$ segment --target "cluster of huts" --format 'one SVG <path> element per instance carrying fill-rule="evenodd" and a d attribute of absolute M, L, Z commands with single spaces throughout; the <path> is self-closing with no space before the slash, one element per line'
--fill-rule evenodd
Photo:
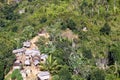
<path fill-rule="evenodd" d="M 27 76 L 27 74 L 30 74 L 31 72 L 31 70 L 27 69 L 28 70 L 24 70 L 23 66 L 29 66 L 34 65 L 35 67 L 39 67 L 37 66 L 41 63 L 39 62 L 44 63 L 45 62 L 48 56 L 49 55 L 44 54 L 41 54 L 39 50 L 35 49 L 30 49 L 31 45 L 31 42 L 29 41 L 27 41 L 23 43 L 23 47 L 19 49 L 13 50 L 13 52 L 16 56 L 16 60 L 13 65 L 13 69 L 20 69 L 21 71 L 21 73 L 23 78 Z M 38 78 L 38 80 L 49 80 L 50 76 L 50 73 L 47 71 L 41 71 L 36 74 Z"/>

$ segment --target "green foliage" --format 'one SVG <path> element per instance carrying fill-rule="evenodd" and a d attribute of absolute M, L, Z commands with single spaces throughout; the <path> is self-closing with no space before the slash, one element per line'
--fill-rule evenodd
<path fill-rule="evenodd" d="M 34 28 L 35 27 L 30 26 L 26 26 L 23 30 L 23 31 L 22 35 L 26 38 L 24 39 L 29 39 L 33 37 L 35 35 Z"/>
<path fill-rule="evenodd" d="M 108 54 L 109 64 L 114 64 L 116 60 L 119 65 L 120 63 L 120 44 L 118 43 L 113 45 L 112 45 L 110 49 L 109 56 Z"/>
<path fill-rule="evenodd" d="M 44 23 L 48 20 L 47 19 L 46 17 L 42 17 L 40 21 L 40 23 Z"/>
<path fill-rule="evenodd" d="M 83 49 L 83 57 L 88 59 L 92 59 L 93 57 L 91 51 L 92 50 Z"/>
<path fill-rule="evenodd" d="M 9 20 L 15 20 L 19 18 L 19 15 L 14 12 L 14 11 L 17 7 L 19 5 L 15 4 L 12 4 L 14 5 L 5 5 L 3 9 L 3 13 L 4 13 L 6 19 Z"/>
<path fill-rule="evenodd" d="M 21 71 L 17 69 L 13 71 L 11 77 L 12 80 L 23 80 L 22 76 L 20 72 Z"/>
<path fill-rule="evenodd" d="M 65 66 L 59 71 L 58 76 L 59 74 L 59 79 L 57 80 L 72 80 L 71 77 L 71 73 L 69 72 L 69 68 L 66 66 Z"/>
<path fill-rule="evenodd" d="M 6 22 L 0 19 L 0 27 L 5 27 L 6 26 Z"/>
<path fill-rule="evenodd" d="M 50 39 L 41 38 L 37 44 L 41 52 L 41 53 L 45 53 L 49 55 L 53 55 L 51 59 L 47 61 L 46 65 L 48 66 L 44 65 L 45 70 L 49 70 L 52 74 L 54 76 L 54 80 L 72 80 L 70 79 L 77 80 L 98 80 L 103 79 L 101 80 L 108 79 L 119 80 L 119 76 L 118 75 L 119 73 L 120 55 L 119 56 L 120 50 L 119 46 L 120 38 L 119 40 L 120 34 L 119 24 L 120 20 L 120 8 L 119 10 L 120 4 L 119 6 L 120 1 L 118 0 L 63 0 L 23 0 L 19 3 L 17 4 L 13 3 L 8 5 L 7 3 L 6 5 L 6 0 L 0 0 L 0 80 L 3 80 L 4 77 L 8 72 L 10 70 L 15 57 L 12 53 L 13 49 L 21 47 L 22 42 L 26 40 L 30 39 L 35 36 L 39 29 L 44 28 L 51 36 L 51 41 L 48 40 Z M 72 41 L 70 41 L 61 37 L 61 33 L 67 28 L 71 29 L 74 33 L 75 31 L 79 41 L 77 43 L 76 42 L 74 47 L 72 47 Z M 95 58 L 108 58 L 108 68 L 103 71 L 97 69 L 96 62 Z M 23 14 L 19 14 L 19 10 L 23 10 L 21 9 L 25 9 L 25 13 Z M 87 31 L 83 31 L 83 27 L 87 27 Z M 58 68 L 59 65 L 65 66 L 67 67 L 62 68 L 60 67 Z M 115 68 L 110 69 L 112 65 Z M 110 46 L 109 48 L 107 47 Z M 116 77 L 115 79 L 113 78 Z"/>
<path fill-rule="evenodd" d="M 67 19 L 66 21 L 61 23 L 61 29 L 65 30 L 66 28 L 70 28 L 69 29 L 74 31 L 75 29 L 76 31 L 76 23 L 71 19 Z"/>
<path fill-rule="evenodd" d="M 4 78 L 4 66 L 2 65 L 4 65 L 0 60 L 0 80 L 3 80 Z"/>
<path fill-rule="evenodd" d="M 9 71 L 10 70 L 12 65 L 15 58 L 15 57 L 12 53 L 12 48 L 13 50 L 15 46 L 16 47 L 14 43 L 14 41 L 10 40 L 7 35 L 0 35 L 1 39 L 0 37 L 0 46 L 1 44 L 0 48 L 0 52 L 1 50 L 0 55 L 0 71 L 1 75 L 0 76 L 1 80 L 4 79 L 4 75 L 6 75 Z"/>
<path fill-rule="evenodd" d="M 109 35 L 111 31 L 111 28 L 108 23 L 105 23 L 103 27 L 100 29 L 100 33 L 104 35 Z"/>
<path fill-rule="evenodd" d="M 93 71 L 90 75 L 90 80 L 105 80 L 105 75 L 104 71 L 97 69 Z"/>
<path fill-rule="evenodd" d="M 56 59 L 54 59 L 54 58 L 51 54 L 46 61 L 45 63 L 41 63 L 40 67 L 42 71 L 43 70 L 47 70 L 51 72 L 50 73 L 54 74 L 58 73 L 58 71 L 62 66 L 58 64 Z"/>

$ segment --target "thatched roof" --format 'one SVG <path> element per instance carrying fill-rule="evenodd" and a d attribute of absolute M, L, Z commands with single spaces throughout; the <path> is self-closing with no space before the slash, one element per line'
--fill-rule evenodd
<path fill-rule="evenodd" d="M 23 47 L 25 47 L 29 48 L 31 46 L 31 42 L 29 41 L 25 41 L 27 42 L 23 42 Z"/>
<path fill-rule="evenodd" d="M 41 54 L 41 59 L 43 59 L 44 60 L 48 58 L 48 55 L 46 54 Z"/>
<path fill-rule="evenodd" d="M 40 71 L 37 76 L 40 80 L 50 79 L 50 73 L 47 71 Z"/>
<path fill-rule="evenodd" d="M 37 60 L 40 61 L 40 56 L 36 56 L 32 57 L 33 60 Z"/>
<path fill-rule="evenodd" d="M 34 62 L 33 62 L 35 66 L 39 64 L 40 62 L 38 60 L 34 60 Z"/>
<path fill-rule="evenodd" d="M 40 51 L 38 50 L 26 50 L 25 53 L 26 56 L 34 56 L 38 55 L 39 56 L 40 55 Z"/>
<path fill-rule="evenodd" d="M 24 53 L 25 51 L 25 49 L 24 48 L 21 48 L 19 49 L 14 50 L 11 52 L 16 54 L 17 53 Z"/>
<path fill-rule="evenodd" d="M 25 60 L 25 65 L 30 65 L 30 60 L 28 59 L 29 60 Z"/>

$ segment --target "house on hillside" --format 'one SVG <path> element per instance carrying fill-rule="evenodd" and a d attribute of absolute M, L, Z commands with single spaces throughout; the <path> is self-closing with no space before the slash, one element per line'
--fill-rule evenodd
<path fill-rule="evenodd" d="M 16 60 L 13 65 L 13 69 L 21 69 L 22 68 L 21 65 L 22 64 L 21 61 L 17 60 Z"/>
<path fill-rule="evenodd" d="M 31 49 L 33 50 L 26 50 L 25 53 L 26 56 L 32 56 L 33 57 L 37 55 L 38 56 L 40 56 L 40 51 L 35 49 Z"/>
<path fill-rule="evenodd" d="M 25 53 L 26 56 L 31 56 L 33 51 L 31 50 L 26 50 Z"/>
<path fill-rule="evenodd" d="M 40 61 L 40 56 L 36 55 L 35 56 L 31 58 L 34 60 L 36 60 Z"/>
<path fill-rule="evenodd" d="M 50 73 L 47 71 L 40 71 L 37 75 L 38 80 L 50 80 Z"/>
<path fill-rule="evenodd" d="M 23 48 L 21 48 L 19 49 L 14 50 L 11 52 L 15 54 L 20 53 L 24 53 L 25 51 L 25 49 Z"/>
<path fill-rule="evenodd" d="M 19 9 L 19 14 L 21 14 L 25 13 L 25 9 L 21 9 L 20 11 Z"/>
<path fill-rule="evenodd" d="M 45 62 L 48 57 L 48 55 L 46 54 L 41 54 L 40 59 L 41 63 L 45 63 Z"/>
<path fill-rule="evenodd" d="M 24 63 L 26 66 L 30 66 L 31 64 L 29 59 L 24 61 L 26 62 Z"/>
<path fill-rule="evenodd" d="M 35 49 L 31 50 L 33 51 L 32 54 L 33 58 L 35 56 L 40 56 L 40 51 Z"/>
<path fill-rule="evenodd" d="M 31 44 L 31 42 L 29 41 L 25 41 L 27 42 L 23 42 L 23 47 L 30 48 Z"/>
<path fill-rule="evenodd" d="M 40 64 L 40 61 L 36 60 L 35 61 L 34 59 L 33 64 L 36 66 Z"/>
<path fill-rule="evenodd" d="M 23 78 L 23 79 L 27 77 L 27 72 L 26 74 L 25 70 L 21 70 L 20 72 Z"/>
<path fill-rule="evenodd" d="M 85 32 L 88 31 L 87 28 L 88 27 L 84 27 L 82 30 Z"/>
<path fill-rule="evenodd" d="M 35 55 L 37 56 L 32 57 L 33 63 L 35 66 L 39 65 L 40 61 L 40 56 L 39 56 Z"/>

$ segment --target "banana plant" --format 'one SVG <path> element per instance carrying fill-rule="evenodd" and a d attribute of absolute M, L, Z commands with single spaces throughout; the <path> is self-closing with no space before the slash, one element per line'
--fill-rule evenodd
<path fill-rule="evenodd" d="M 41 63 L 40 65 L 40 69 L 43 70 L 51 71 L 49 72 L 53 74 L 58 72 L 58 70 L 63 66 L 59 64 L 58 63 L 56 59 L 54 59 L 54 58 L 51 54 L 47 59 L 45 63 Z"/>

